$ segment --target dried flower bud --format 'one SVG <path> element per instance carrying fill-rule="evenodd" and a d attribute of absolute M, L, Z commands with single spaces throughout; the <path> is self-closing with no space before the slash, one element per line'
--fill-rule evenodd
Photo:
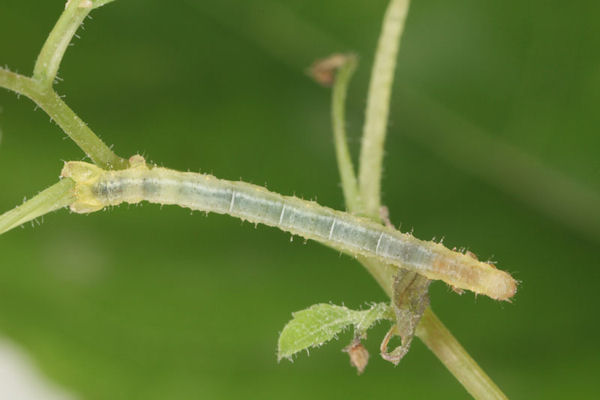
<path fill-rule="evenodd" d="M 344 352 L 348 353 L 350 360 L 351 365 L 355 367 L 359 375 L 362 374 L 368 363 L 369 358 L 369 354 L 366 348 L 362 344 L 358 338 L 357 338 L 352 341 L 350 345 L 343 349 Z"/>
<path fill-rule="evenodd" d="M 353 55 L 336 53 L 328 57 L 315 61 L 308 70 L 308 74 L 318 83 L 324 86 L 328 87 L 334 84 L 336 70 L 338 69 L 356 56 Z"/>

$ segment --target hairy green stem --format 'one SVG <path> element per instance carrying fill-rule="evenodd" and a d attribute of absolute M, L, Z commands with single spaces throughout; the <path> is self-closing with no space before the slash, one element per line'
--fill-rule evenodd
<path fill-rule="evenodd" d="M 122 169 L 128 167 L 128 161 L 118 156 L 88 127 L 86 123 L 79 118 L 54 91 L 39 93 L 35 93 L 31 96 L 32 100 L 42 108 L 63 130 L 91 159 L 95 164 L 106 169 Z"/>
<path fill-rule="evenodd" d="M 360 200 L 355 172 L 348 147 L 347 143 L 345 117 L 345 106 L 349 82 L 356 69 L 356 57 L 352 55 L 345 56 L 345 62 L 336 73 L 332 97 L 332 121 L 336 154 L 337 161 L 341 179 L 343 191 L 347 209 L 352 211 L 361 209 Z"/>
<path fill-rule="evenodd" d="M 461 345 L 458 341 L 439 319 L 429 306 L 420 320 L 415 333 L 446 367 L 452 374 L 475 399 L 507 399 L 504 394 Z M 387 295 L 392 299 L 394 279 L 396 271 L 395 267 L 380 262 L 366 257 L 357 257 L 359 261 L 375 279 Z"/>
<path fill-rule="evenodd" d="M 93 162 L 104 169 L 121 169 L 128 167 L 128 162 L 114 153 L 65 103 L 52 89 L 45 89 L 32 79 L 10 71 L 0 68 L 0 86 L 26 96 L 32 100 L 50 116 L 62 129 L 90 158 Z"/>
<path fill-rule="evenodd" d="M 398 271 L 397 267 L 391 266 L 393 265 L 383 263 L 371 258 L 361 256 L 356 259 L 363 265 L 389 297 L 392 299 L 394 278 Z"/>
<path fill-rule="evenodd" d="M 24 95 L 30 98 L 37 91 L 35 82 L 33 82 L 31 78 L 21 75 L 0 67 L 0 87 L 10 90 L 20 95 Z"/>
<path fill-rule="evenodd" d="M 333 105 L 342 109 L 333 111 L 335 141 L 344 195 L 349 211 L 364 213 L 376 221 L 381 221 L 380 212 L 380 187 L 386 127 L 397 52 L 409 1 L 392 0 L 387 10 L 372 72 L 368 98 L 367 113 L 362 143 L 359 176 L 359 192 L 353 200 L 346 197 L 354 193 L 351 179 L 344 179 L 345 170 L 352 167 L 351 162 L 339 156 L 348 151 L 343 123 L 345 103 L 345 97 L 334 91 L 333 98 Z M 502 399 L 506 398 L 500 390 L 477 364 L 428 306 L 423 315 L 415 333 L 459 381 L 471 395 L 477 399 Z M 395 268 L 382 262 L 365 257 L 359 257 L 358 260 L 375 279 L 389 297 L 393 298 Z M 336 80 L 336 85 L 347 85 L 346 76 L 341 74 L 341 69 Z M 336 123 L 341 130 L 341 135 L 335 130 Z"/>
<path fill-rule="evenodd" d="M 51 212 L 70 205 L 75 199 L 73 192 L 76 183 L 71 179 L 65 178 L 41 192 L 29 200 L 26 201 L 21 205 L 0 215 L 0 234 L 1 234 L 27 222 Z"/>
<path fill-rule="evenodd" d="M 390 100 L 399 45 L 409 5 L 409 0 L 392 0 L 386 11 L 373 66 L 367 100 L 367 104 L 360 157 L 359 183 L 361 198 L 365 208 L 365 214 L 379 220 L 379 213 L 381 202 L 381 183 L 383 152 L 389 111 Z"/>
<path fill-rule="evenodd" d="M 458 341 L 439 319 L 429 306 L 420 320 L 415 333 L 447 368 L 452 374 L 475 399 L 503 399 L 507 398 L 499 388 L 460 344 Z M 369 271 L 387 295 L 391 298 L 393 294 L 393 288 L 395 269 L 394 267 L 366 257 L 359 257 L 358 261 Z"/>
<path fill-rule="evenodd" d="M 42 49 L 34 70 L 34 80 L 0 68 L 0 86 L 28 96 L 48 113 L 83 150 L 102 168 L 124 168 L 128 163 L 114 154 L 62 101 L 59 96 L 50 89 L 65 51 L 76 30 L 90 10 L 108 3 L 114 0 L 70 0 L 65 11 Z M 386 14 L 370 85 L 360 164 L 359 185 L 361 193 L 366 202 L 366 211 L 374 220 L 379 220 L 381 168 L 391 90 L 398 46 L 408 6 L 408 0 L 392 0 Z M 416 333 L 459 380 L 475 398 L 506 398 L 428 308 Z M 0 216 L 0 233 L 46 213 L 67 206 L 73 201 L 72 192 L 73 182 L 69 179 L 64 179 L 20 206 Z M 367 258 L 359 259 L 372 274 L 388 295 L 392 294 L 393 276 L 391 267 Z M 357 194 L 347 200 L 348 208 L 355 212 L 360 207 L 357 202 L 361 195 Z M 336 144 L 336 148 L 344 146 L 347 153 L 345 133 L 342 129 L 340 145 Z M 344 192 L 353 193 L 350 184 L 345 184 Z M 348 183 L 353 180 L 341 178 Z M 340 120 L 343 121 L 343 107 Z M 345 87 L 341 103 L 345 96 Z"/>
<path fill-rule="evenodd" d="M 403 125 L 424 128 L 403 131 L 403 135 L 408 135 L 442 158 L 469 173 L 478 176 L 488 183 L 530 204 L 540 211 L 596 241 L 600 240 L 600 210 L 597 206 L 599 193 L 567 176 L 551 169 L 543 163 L 517 162 L 508 162 L 510 154 L 496 149 L 497 138 L 491 138 L 489 133 L 469 123 L 450 110 L 444 108 L 439 101 L 423 96 L 418 89 L 409 90 L 404 86 L 401 106 L 390 110 Z M 296 70 L 316 53 L 324 53 L 333 48 L 345 48 L 346 44 L 335 40 L 325 31 L 303 19 L 282 3 L 271 0 L 259 0 L 262 6 L 269 9 L 270 13 L 257 13 L 256 2 L 235 3 L 244 9 L 234 15 L 228 9 L 234 4 L 233 0 L 221 0 L 216 7 L 201 7 L 196 0 L 185 0 L 200 13 L 209 13 L 210 17 L 232 31 L 242 35 L 276 61 Z M 503 178 L 520 177 L 518 182 L 501 179 L 501 173 L 508 164 L 516 171 L 510 174 L 504 173 Z M 478 142 L 476 153 L 470 151 L 468 144 L 469 136 Z M 271 23 L 270 27 L 278 32 L 278 41 L 273 41 L 270 35 L 271 30 L 264 28 Z M 540 189 L 534 186 L 533 182 L 544 183 L 544 195 L 536 195 Z M 539 207 L 541 203 L 554 202 L 563 208 Z M 566 188 L 556 191 L 552 185 L 559 183 L 558 178 Z M 547 176 L 544 181 L 538 181 L 537 173 Z M 485 158 L 488 154 L 497 159 L 489 161 Z M 568 211 L 570 216 L 562 217 L 563 211 Z M 453 145 L 449 149 L 445 147 L 446 142 Z M 408 118 L 412 119 L 412 123 L 403 123 Z M 513 148 L 530 159 L 524 152 Z M 287 29 L 277 29 L 282 26 Z"/>
<path fill-rule="evenodd" d="M 425 312 L 417 328 L 416 334 L 426 345 L 462 384 L 469 393 L 476 399 L 487 399 L 491 400 L 508 399 L 494 382 L 489 378 L 481 368 L 468 354 L 447 328 L 442 323 L 429 307 Z"/>
<path fill-rule="evenodd" d="M 116 0 L 92 0 L 93 6 L 93 8 L 98 8 L 102 6 L 112 2 Z"/>
<path fill-rule="evenodd" d="M 0 68 L 0 86 L 26 96 L 32 100 L 48 114 L 62 129 L 90 158 L 93 162 L 105 169 L 119 169 L 128 167 L 127 161 L 116 155 L 61 99 L 52 88 L 53 83 L 67 48 L 80 25 L 92 9 L 103 5 L 113 0 L 69 0 L 65 8 L 44 44 L 36 61 L 32 79 Z"/>
<path fill-rule="evenodd" d="M 44 44 L 38 56 L 33 73 L 33 80 L 39 83 L 40 87 L 47 89 L 51 87 L 55 79 L 63 57 L 71 41 L 77 30 L 85 18 L 93 8 L 92 2 L 88 0 L 69 0 L 66 5 L 65 9 L 59 18 Z"/>

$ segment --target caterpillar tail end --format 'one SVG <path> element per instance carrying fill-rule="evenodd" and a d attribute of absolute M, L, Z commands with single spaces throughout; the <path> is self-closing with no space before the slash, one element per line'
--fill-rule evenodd
<path fill-rule="evenodd" d="M 92 189 L 104 172 L 101 168 L 89 163 L 77 161 L 66 162 L 61 172 L 61 177 L 66 178 L 70 178 L 74 180 L 76 184 L 74 189 L 74 194 L 76 199 L 70 206 L 71 211 L 78 213 L 91 213 L 103 209 L 104 205 L 99 201 L 93 192 Z"/>
<path fill-rule="evenodd" d="M 490 275 L 484 284 L 487 290 L 488 291 L 484 293 L 493 299 L 510 302 L 512 297 L 516 294 L 518 282 L 507 272 L 499 270 L 495 270 L 497 274 Z"/>

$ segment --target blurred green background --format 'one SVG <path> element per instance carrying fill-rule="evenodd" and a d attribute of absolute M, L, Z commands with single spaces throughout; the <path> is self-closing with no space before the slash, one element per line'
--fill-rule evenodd
<path fill-rule="evenodd" d="M 600 191 L 599 127 L 600 73 L 600 3 L 591 1 L 417 1 L 412 4 L 400 53 L 385 160 L 384 199 L 394 223 L 424 239 L 445 237 L 446 246 L 467 247 L 482 259 L 492 259 L 522 282 L 513 304 L 451 293 L 443 283 L 432 284 L 431 297 L 434 310 L 473 356 L 510 398 L 589 398 L 599 395 L 597 380 L 600 369 L 598 308 L 600 220 L 596 204 Z M 290 239 L 289 234 L 223 216 L 192 213 L 179 207 L 124 206 L 85 217 L 62 211 L 45 217 L 42 225 L 11 231 L 0 238 L 0 334 L 23 346 L 47 375 L 83 399 L 305 398 L 464 398 L 468 395 L 418 339 L 397 369 L 376 356 L 384 325 L 370 332 L 371 363 L 359 378 L 341 350 L 351 339 L 347 333 L 340 341 L 277 364 L 275 353 L 278 334 L 293 312 L 323 301 L 356 307 L 386 298 L 359 263 L 317 244 Z M 201 170 L 225 179 L 242 179 L 284 194 L 295 194 L 338 209 L 343 207 L 329 121 L 329 91 L 311 82 L 304 70 L 316 59 L 338 51 L 356 51 L 361 61 L 350 91 L 348 116 L 352 151 L 357 153 L 370 68 L 386 1 L 255 0 L 169 1 L 119 0 L 94 12 L 63 61 L 57 92 L 120 155 L 140 153 L 159 164 L 181 170 Z M 0 210 L 7 210 L 56 181 L 63 161 L 83 158 L 80 150 L 30 101 L 3 90 L 0 94 Z M 63 0 L 42 1 L 0 0 L 0 64 L 29 75 L 38 51 L 64 5 Z M 539 176 L 524 168 L 519 153 L 528 154 Z"/>

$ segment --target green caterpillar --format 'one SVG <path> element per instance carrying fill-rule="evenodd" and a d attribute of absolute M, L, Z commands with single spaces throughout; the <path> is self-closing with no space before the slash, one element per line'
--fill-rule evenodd
<path fill-rule="evenodd" d="M 516 281 L 508 274 L 487 263 L 479 261 L 471 255 L 453 251 L 438 243 L 419 240 L 413 236 L 348 213 L 337 211 L 320 205 L 314 202 L 281 195 L 248 183 L 227 181 L 205 174 L 178 171 L 157 167 L 148 167 L 143 157 L 136 155 L 130 159 L 130 168 L 123 170 L 107 171 L 86 162 L 67 162 L 61 175 L 75 180 L 75 200 L 71 205 L 71 210 L 78 213 L 94 212 L 107 206 L 145 201 L 161 204 L 171 204 L 196 210 L 226 214 L 256 223 L 262 223 L 342 250 L 350 254 L 366 256 L 416 272 L 430 279 L 443 281 L 456 288 L 469 290 L 500 300 L 508 300 L 516 293 Z"/>

